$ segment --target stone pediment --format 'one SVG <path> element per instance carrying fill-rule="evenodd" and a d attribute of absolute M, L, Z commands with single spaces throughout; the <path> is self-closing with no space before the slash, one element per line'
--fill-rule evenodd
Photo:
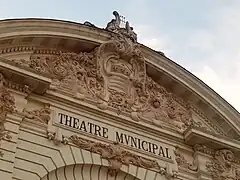
<path fill-rule="evenodd" d="M 118 16 L 115 12 L 116 19 L 111 21 L 107 26 L 107 30 L 110 38 L 102 40 L 99 44 L 86 49 L 83 48 L 80 52 L 70 50 L 66 47 L 62 48 L 47 47 L 47 42 L 51 44 L 49 39 L 45 38 L 45 44 L 42 46 L 33 46 L 30 48 L 12 48 L 14 43 L 1 46 L 2 54 L 1 66 L 4 67 L 4 63 L 46 77 L 52 80 L 48 91 L 54 91 L 74 98 L 97 106 L 102 111 L 109 110 L 115 112 L 117 117 L 119 114 L 131 117 L 134 121 L 147 123 L 162 128 L 167 128 L 172 131 L 176 131 L 182 134 L 187 131 L 196 128 L 200 129 L 204 132 L 209 132 L 223 136 L 227 136 L 231 138 L 238 138 L 239 132 L 238 127 L 233 127 L 232 120 L 228 118 L 211 106 L 207 104 L 203 97 L 199 97 L 199 92 L 194 92 L 192 87 L 185 87 L 185 91 L 191 91 L 191 98 L 194 94 L 194 99 L 186 98 L 177 94 L 178 88 L 170 89 L 164 84 L 164 77 L 161 82 L 156 76 L 152 75 L 148 67 L 152 64 L 149 61 L 149 54 L 146 54 L 146 48 L 136 42 L 138 38 L 127 22 L 125 28 L 120 28 Z M 42 86 L 38 85 L 33 91 L 36 92 Z M 172 77 L 175 84 L 181 84 Z M 44 90 L 50 83 L 50 82 L 44 84 Z M 152 57 L 156 56 L 156 53 L 152 52 Z M 163 58 L 163 54 L 158 54 L 159 57 Z M 170 72 L 161 72 L 164 74 L 170 74 Z M 84 28 L 89 28 L 84 25 L 80 25 Z M 171 63 L 169 60 L 164 63 Z M 191 76 L 188 73 L 184 76 Z M 32 81 L 27 85 L 31 86 Z M 154 71 L 159 71 L 156 67 Z M 210 112 L 209 109 L 216 110 Z M 28 46 L 32 43 L 30 40 Z M 196 84 L 199 82 L 196 78 Z M 98 29 L 100 31 L 106 31 Z"/>

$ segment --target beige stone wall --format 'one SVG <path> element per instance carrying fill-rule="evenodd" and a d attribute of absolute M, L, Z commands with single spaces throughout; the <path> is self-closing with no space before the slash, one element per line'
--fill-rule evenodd
<path fill-rule="evenodd" d="M 1 144 L 0 149 L 4 155 L 1 157 L 0 155 L 0 177 L 5 180 L 12 179 L 13 172 L 15 160 L 15 154 L 17 150 L 18 137 L 19 129 L 19 123 L 21 119 L 20 118 L 16 118 L 15 120 L 9 118 L 6 124 L 5 125 L 6 129 L 10 131 L 12 138 L 11 140 L 5 141 L 7 140 L 2 140 Z"/>
<path fill-rule="evenodd" d="M 105 159 L 101 159 L 100 155 L 68 145 L 62 145 L 56 146 L 50 141 L 48 141 L 46 135 L 30 130 L 26 127 L 22 127 L 18 133 L 18 125 L 14 124 L 9 121 L 6 125 L 7 129 L 11 129 L 11 133 L 14 138 L 10 141 L 3 141 L 1 148 L 3 151 L 4 155 L 1 159 L 0 173 L 0 177 L 6 180 L 10 179 L 25 180 L 31 179 L 32 180 L 42 179 L 44 180 L 48 178 L 51 180 L 57 179 L 56 176 L 60 179 L 64 177 L 68 180 L 74 179 L 73 175 L 79 179 L 83 177 L 87 180 L 90 176 L 94 179 L 106 179 L 106 176 L 109 176 L 108 179 L 133 179 L 137 176 L 137 179 L 165 179 L 155 172 L 134 166 L 135 165 L 123 166 L 120 173 L 115 177 L 110 176 L 107 172 L 108 163 Z"/>
<path fill-rule="evenodd" d="M 4 154 L 0 159 L 0 178 L 6 180 L 29 180 L 58 180 L 62 179 L 71 180 L 79 179 L 90 180 L 98 179 L 107 180 L 114 179 L 118 180 L 125 179 L 158 180 L 176 179 L 189 180 L 201 179 L 210 180 L 211 176 L 206 174 L 206 169 L 205 164 L 211 160 L 212 156 L 199 151 L 194 154 L 194 161 L 191 149 L 187 146 L 173 140 L 168 142 L 165 139 L 165 143 L 169 145 L 174 145 L 178 144 L 181 148 L 180 156 L 177 154 L 173 155 L 173 160 L 178 162 L 178 167 L 170 163 L 166 171 L 170 171 L 174 170 L 179 172 L 177 177 L 172 177 L 171 172 L 166 172 L 162 174 L 153 170 L 130 164 L 123 165 L 118 173 L 113 176 L 108 173 L 110 165 L 107 159 L 103 158 L 100 154 L 92 152 L 83 148 L 79 148 L 72 144 L 54 143 L 54 139 L 49 140 L 48 131 L 56 132 L 57 129 L 62 135 L 69 136 L 76 133 L 80 137 L 106 144 L 111 142 L 93 136 L 85 135 L 70 128 L 65 128 L 57 127 L 55 114 L 61 109 L 61 111 L 70 112 L 83 118 L 93 119 L 96 122 L 105 124 L 110 129 L 113 125 L 117 128 L 122 126 L 120 124 L 108 121 L 109 117 L 103 118 L 103 116 L 91 113 L 84 116 L 84 111 L 80 108 L 73 105 L 68 105 L 64 106 L 64 103 L 59 103 L 44 96 L 38 96 L 34 95 L 28 96 L 17 91 L 10 90 L 11 94 L 15 96 L 16 107 L 17 111 L 11 114 L 8 114 L 5 125 L 6 130 L 10 131 L 11 140 L 5 140 L 1 141 L 0 149 Z M 25 108 L 29 110 L 44 108 L 44 104 L 51 104 L 50 109 L 51 109 L 50 120 L 47 125 L 23 113 Z M 152 159 L 157 159 L 153 155 L 132 149 L 131 147 L 123 146 L 127 151 L 131 151 L 136 155 Z M 153 141 L 154 137 L 151 133 L 147 134 L 140 133 L 142 137 L 146 137 L 149 141 Z M 126 125 L 125 132 L 139 133 L 136 129 Z M 161 164 L 168 163 L 160 157 L 157 161 Z M 160 137 L 161 141 L 164 141 L 164 137 Z M 166 173 L 170 173 L 168 176 Z"/>
<path fill-rule="evenodd" d="M 118 180 L 125 179 L 138 179 L 147 180 L 151 179 L 162 180 L 167 179 L 163 176 L 156 172 L 133 165 L 123 165 L 120 172 L 116 176 L 112 176 L 107 173 L 109 164 L 106 159 L 101 158 L 99 154 L 94 153 L 69 145 L 59 144 L 57 145 L 48 140 L 47 131 L 48 126 L 33 120 L 25 119 L 23 114 L 17 112 L 12 114 L 8 115 L 5 127 L 10 133 L 13 139 L 9 140 L 2 140 L 0 149 L 4 154 L 0 161 L 0 174 L 1 180 L 13 180 L 11 179 L 20 180 L 55 180 L 64 179 L 68 180 L 83 179 L 87 180 L 90 179 L 114 179 Z M 25 101 L 25 107 L 39 107 L 43 103 L 31 100 L 30 102 Z M 15 94 L 16 101 L 21 102 L 26 97 Z M 16 108 L 21 109 L 22 104 L 18 104 Z"/>

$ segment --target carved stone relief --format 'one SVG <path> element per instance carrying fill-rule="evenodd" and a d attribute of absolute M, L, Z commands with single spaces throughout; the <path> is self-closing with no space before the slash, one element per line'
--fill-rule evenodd
<path fill-rule="evenodd" d="M 47 54 L 45 55 L 41 54 L 41 50 L 32 55 L 30 59 L 29 66 L 30 67 L 42 73 L 47 74 L 54 80 L 51 87 L 53 89 L 60 89 L 72 92 L 79 98 L 90 97 L 96 99 L 103 94 L 103 80 L 101 76 L 97 71 L 96 55 L 95 51 L 88 53 L 78 53 L 80 54 L 72 53 L 63 53 L 61 52 L 57 55 L 51 55 Z"/>
<path fill-rule="evenodd" d="M 121 148 L 120 144 L 116 143 L 107 145 L 107 144 L 100 143 L 87 140 L 86 140 L 75 135 L 74 135 L 69 138 L 69 142 L 73 143 L 73 144 L 82 149 L 95 153 L 100 154 L 100 156 L 104 159 L 108 160 L 109 164 L 109 171 L 112 176 L 116 176 L 114 175 L 119 171 L 122 166 L 123 165 L 127 165 L 132 164 L 136 166 L 142 167 L 146 169 L 153 169 L 162 174 L 165 174 L 166 171 L 164 167 L 160 167 L 156 160 L 153 160 L 142 157 L 134 154 Z"/>
<path fill-rule="evenodd" d="M 222 150 L 217 150 L 214 155 L 214 159 L 210 162 L 207 162 L 206 167 L 207 170 L 211 175 L 214 180 L 240 180 L 240 169 L 239 164 L 236 164 L 235 156 L 233 152 L 227 149 L 220 149 Z"/>
<path fill-rule="evenodd" d="M 185 102 L 181 100 L 177 101 L 175 96 L 146 74 L 146 65 L 144 56 L 139 47 L 140 45 L 136 43 L 136 38 L 128 22 L 125 28 L 119 28 L 120 18 L 118 12 L 113 12 L 116 18 L 109 22 L 106 29 L 113 32 L 113 37 L 109 41 L 105 42 L 90 52 L 82 52 L 78 53 L 50 51 L 47 50 L 35 49 L 29 60 L 14 60 L 18 65 L 33 69 L 40 74 L 44 74 L 52 79 L 51 89 L 69 94 L 81 100 L 87 100 L 94 103 L 101 109 L 111 108 L 116 109 L 118 113 L 123 112 L 128 113 L 135 121 L 143 120 L 161 127 L 161 122 L 164 121 L 174 127 L 181 132 L 187 129 L 192 123 L 192 116 L 190 106 Z"/>
<path fill-rule="evenodd" d="M 104 109 L 111 107 L 115 109 L 119 112 L 126 112 L 130 114 L 133 119 L 138 121 L 143 119 L 152 123 L 160 126 L 162 121 L 169 123 L 176 127 L 182 132 L 192 123 L 191 112 L 187 103 L 184 105 L 178 103 L 172 94 L 146 74 L 146 66 L 144 58 L 138 44 L 133 43 L 130 39 L 121 37 L 113 37 L 115 38 L 104 43 L 89 53 L 84 52 L 79 54 L 73 53 L 67 53 L 59 52 L 54 54 L 50 54 L 39 50 L 34 52 L 31 56 L 30 61 L 22 61 L 18 63 L 31 68 L 40 73 L 45 74 L 52 78 L 53 82 L 51 88 L 55 90 L 67 92 L 82 100 L 87 99 L 95 103 L 99 108 Z"/>
<path fill-rule="evenodd" d="M 161 167 L 156 160 L 154 160 L 142 157 L 130 152 L 123 149 L 120 144 L 116 143 L 110 144 L 105 144 L 98 142 L 87 140 L 76 135 L 74 135 L 70 137 L 66 137 L 61 134 L 59 130 L 58 128 L 55 133 L 48 133 L 48 138 L 53 141 L 57 146 L 61 143 L 66 144 L 70 144 L 74 145 L 79 148 L 82 149 L 95 153 L 99 154 L 102 158 L 108 160 L 109 166 L 109 172 L 111 176 L 115 176 L 121 168 L 123 164 L 129 166 L 130 164 L 147 169 L 150 169 L 159 173 L 162 175 L 170 176 L 168 175 L 167 174 L 166 167 Z M 172 178 L 177 176 L 177 172 L 173 172 Z"/>
<path fill-rule="evenodd" d="M 185 155 L 181 152 L 179 147 L 176 147 L 175 152 L 175 156 L 178 166 L 192 171 L 197 171 L 198 169 L 199 163 L 196 157 L 196 153 L 199 152 L 212 156 L 213 156 L 213 160 L 211 161 L 206 162 L 206 169 L 208 173 L 212 176 L 213 180 L 240 180 L 240 159 L 236 157 L 235 156 L 233 152 L 227 149 L 221 149 L 216 151 L 204 145 L 198 144 L 196 144 L 193 148 L 194 151 L 193 156 L 193 162 L 189 163 L 184 156 Z"/>
<path fill-rule="evenodd" d="M 69 141 L 68 137 L 63 136 L 61 132 L 57 126 L 54 131 L 52 131 L 48 129 L 47 134 L 48 139 L 49 141 L 53 141 L 55 145 L 59 145 L 61 143 L 66 145 L 66 143 L 67 145 Z"/>
<path fill-rule="evenodd" d="M 11 137 L 8 131 L 6 130 L 4 125 L 6 121 L 7 114 L 12 113 L 13 113 L 15 106 L 15 101 L 14 97 L 13 97 L 5 86 L 6 82 L 6 81 L 4 78 L 2 73 L 0 73 L 0 144 L 3 139 L 11 139 Z M 0 150 L 0 156 L 3 156 L 3 154 Z"/>
<path fill-rule="evenodd" d="M 182 152 L 181 152 L 179 147 L 176 147 L 174 152 L 175 154 L 175 158 L 178 165 L 180 167 L 193 171 L 197 171 L 198 169 L 198 162 L 196 158 L 196 151 L 194 151 L 193 155 L 193 159 L 192 163 L 189 163 L 184 156 Z"/>
<path fill-rule="evenodd" d="M 19 42 L 28 41 L 28 44 L 14 44 L 16 37 L 9 39 L 3 40 L 2 44 L 7 46 L 2 46 L 0 50 L 1 55 L 9 54 L 16 53 L 34 52 L 28 61 L 28 54 L 26 59 L 13 60 L 15 66 L 23 66 L 28 70 L 34 69 L 40 73 L 44 73 L 51 77 L 53 81 L 51 88 L 62 92 L 65 94 L 73 96 L 83 100 L 87 99 L 92 103 L 97 103 L 100 108 L 107 108 L 112 107 L 116 108 L 118 112 L 128 112 L 134 120 L 144 120 L 161 127 L 163 121 L 167 122 L 182 132 L 192 123 L 192 116 L 191 112 L 196 112 L 200 120 L 207 123 L 206 125 L 215 131 L 214 133 L 226 136 L 235 136 L 223 130 L 228 128 L 216 126 L 217 122 L 213 122 L 213 118 L 201 112 L 198 107 L 183 101 L 168 92 L 169 97 L 161 94 L 159 88 L 155 92 L 146 88 L 149 81 L 147 75 L 143 78 L 135 82 L 135 79 L 126 79 L 130 74 L 115 80 L 121 76 L 114 71 L 119 71 L 119 68 L 125 71 L 122 75 L 131 71 L 131 76 L 136 72 L 145 72 L 145 66 L 144 58 L 137 42 L 137 35 L 127 21 L 124 28 L 120 27 L 121 21 L 120 15 L 115 10 L 114 14 L 115 18 L 110 21 L 105 28 L 113 38 L 107 41 L 91 52 L 71 53 L 73 52 L 60 52 L 60 47 L 54 46 L 54 49 L 47 49 L 53 46 L 44 46 L 45 49 L 39 49 L 40 44 L 32 44 L 32 40 L 37 37 L 30 37 L 18 38 Z M 100 70 L 103 65 L 97 62 L 105 56 L 108 60 L 103 60 L 108 68 L 118 68 L 115 70 L 109 70 L 103 74 Z M 39 37 L 41 42 L 53 41 L 53 37 Z M 112 86 L 112 81 L 120 87 L 118 91 Z M 92 23 L 86 22 L 84 25 L 94 27 Z M 0 59 L 6 63 L 11 63 L 9 59 Z M 124 80 L 124 87 L 117 83 Z M 136 69 L 143 64 L 144 69 Z M 134 98 L 130 96 L 136 93 L 137 90 L 137 95 Z M 15 58 L 19 55 L 15 55 L 8 58 Z M 148 99 L 151 95 L 156 99 Z M 125 88 L 127 84 L 130 84 L 126 90 Z M 78 48 L 78 42 L 74 48 Z M 157 101 L 161 101 L 160 107 Z M 196 124 L 199 126 L 205 125 L 203 124 Z M 93 69 L 93 73 L 88 69 Z M 132 88 L 134 92 L 129 92 Z M 134 58 L 133 62 L 129 61 Z M 9 41 L 7 45 L 5 41 Z M 113 58 L 109 57 L 113 54 Z M 141 94 L 140 96 L 138 92 L 139 90 Z M 221 117 L 221 121 L 225 119 Z M 162 87 L 160 84 L 155 82 L 157 84 Z M 146 99 L 146 103 L 141 103 L 145 101 Z M 139 55 L 135 52 L 138 51 Z M 144 87 L 140 84 L 144 84 Z M 157 92 L 158 96 L 155 96 Z M 172 101 L 170 103 L 168 99 Z M 151 101 L 150 105 L 148 101 Z M 101 49 L 104 51 L 97 50 Z M 34 39 L 38 41 L 39 39 Z M 150 94 L 145 95 L 150 92 Z"/>
<path fill-rule="evenodd" d="M 214 150 L 210 148 L 205 145 L 201 144 L 196 144 L 196 146 L 195 144 L 193 148 L 195 152 L 198 152 L 196 151 L 201 152 L 208 155 L 213 156 L 215 152 L 214 151 Z"/>
<path fill-rule="evenodd" d="M 50 113 L 51 115 L 50 105 L 48 104 L 46 104 L 44 108 L 39 109 L 29 110 L 23 109 L 24 118 L 30 119 L 41 123 L 48 124 L 48 121 L 50 121 Z"/>

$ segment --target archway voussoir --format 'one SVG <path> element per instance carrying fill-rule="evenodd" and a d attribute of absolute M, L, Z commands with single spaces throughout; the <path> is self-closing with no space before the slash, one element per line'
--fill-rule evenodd
<path fill-rule="evenodd" d="M 95 153 L 91 153 L 93 161 L 93 164 L 98 165 L 102 165 L 102 159 L 100 155 Z"/>
<path fill-rule="evenodd" d="M 150 179 L 155 180 L 155 176 L 156 177 L 158 173 L 150 170 L 147 170 L 144 180 L 146 180 Z"/>
<path fill-rule="evenodd" d="M 83 161 L 85 164 L 92 164 L 93 162 L 91 154 L 92 153 L 83 149 L 80 149 L 81 153 L 82 153 Z"/>
<path fill-rule="evenodd" d="M 72 153 L 74 159 L 76 164 L 81 164 L 85 161 L 83 161 L 83 157 L 80 149 L 73 146 L 70 146 Z"/>
<path fill-rule="evenodd" d="M 65 176 L 67 180 L 74 180 L 74 165 L 69 166 L 65 167 Z"/>
<path fill-rule="evenodd" d="M 60 177 L 67 177 L 64 179 L 69 180 L 85 179 L 88 180 L 88 179 L 95 180 L 107 180 L 105 179 L 112 180 L 123 180 L 121 179 L 130 180 L 136 179 L 135 180 L 141 179 L 133 175 L 126 172 L 120 171 L 117 174 L 113 175 L 109 173 L 109 168 L 105 166 L 102 166 L 94 164 L 77 164 L 75 165 L 70 165 L 59 168 L 49 173 L 42 176 L 41 180 L 59 180 Z"/>
<path fill-rule="evenodd" d="M 147 170 L 143 168 L 139 167 L 137 171 L 137 173 L 136 177 L 140 179 L 140 180 L 144 180 L 145 178 L 145 176 L 147 172 Z"/>
<path fill-rule="evenodd" d="M 69 146 L 63 146 L 60 148 L 60 152 L 66 165 L 68 165 L 75 164 L 73 156 L 71 155 L 72 153 Z"/>

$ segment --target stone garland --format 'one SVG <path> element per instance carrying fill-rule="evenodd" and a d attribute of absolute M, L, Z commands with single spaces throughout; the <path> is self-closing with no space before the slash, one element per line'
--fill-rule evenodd
<path fill-rule="evenodd" d="M 86 150 L 90 152 L 98 154 L 104 159 L 108 160 L 109 166 L 109 173 L 111 176 L 115 176 L 119 171 L 123 165 L 129 166 L 130 164 L 147 169 L 153 170 L 162 175 L 167 175 L 166 167 L 161 167 L 156 160 L 148 159 L 150 158 L 145 158 L 130 152 L 123 149 L 119 143 L 107 144 L 96 142 L 89 140 L 87 140 L 76 135 L 72 135 L 71 137 L 66 137 L 62 135 L 57 131 L 54 133 L 48 133 L 48 139 L 53 141 L 56 145 L 60 143 L 67 144 L 71 144 L 81 149 Z M 174 171 L 172 177 L 176 178 L 178 175 L 178 173 Z"/>
<path fill-rule="evenodd" d="M 54 142 L 55 145 L 59 145 L 61 143 L 66 145 L 70 143 L 81 149 L 83 149 L 95 153 L 100 154 L 101 158 L 108 160 L 109 164 L 109 171 L 110 175 L 115 176 L 122 166 L 122 165 L 126 165 L 133 164 L 133 165 L 147 169 L 151 169 L 163 175 L 166 175 L 166 167 L 161 167 L 156 160 L 154 160 L 142 157 L 130 152 L 125 150 L 120 147 L 120 144 L 116 143 L 110 144 L 105 144 L 84 139 L 75 135 L 68 137 L 63 136 L 57 127 L 55 132 L 48 132 L 47 135 L 49 140 Z M 50 118 L 51 111 L 48 103 L 44 108 L 39 109 L 29 110 L 23 109 L 24 118 L 30 119 L 47 125 Z M 174 171 L 172 177 L 177 177 L 178 173 Z"/>
<path fill-rule="evenodd" d="M 110 144 L 105 144 L 97 142 L 89 141 L 75 135 L 74 135 L 69 138 L 69 142 L 70 142 L 78 147 L 78 148 L 86 150 L 91 152 L 94 153 L 100 154 L 101 158 L 108 160 L 109 166 L 109 171 L 110 175 L 115 176 L 117 172 L 121 169 L 122 165 L 126 165 L 129 166 L 129 164 L 133 164 L 133 165 L 147 169 L 153 169 L 161 174 L 165 174 L 166 173 L 166 169 L 164 167 L 160 167 L 156 160 L 153 160 L 136 155 L 130 152 L 125 150 L 120 147 L 120 144 L 116 143 Z"/>

